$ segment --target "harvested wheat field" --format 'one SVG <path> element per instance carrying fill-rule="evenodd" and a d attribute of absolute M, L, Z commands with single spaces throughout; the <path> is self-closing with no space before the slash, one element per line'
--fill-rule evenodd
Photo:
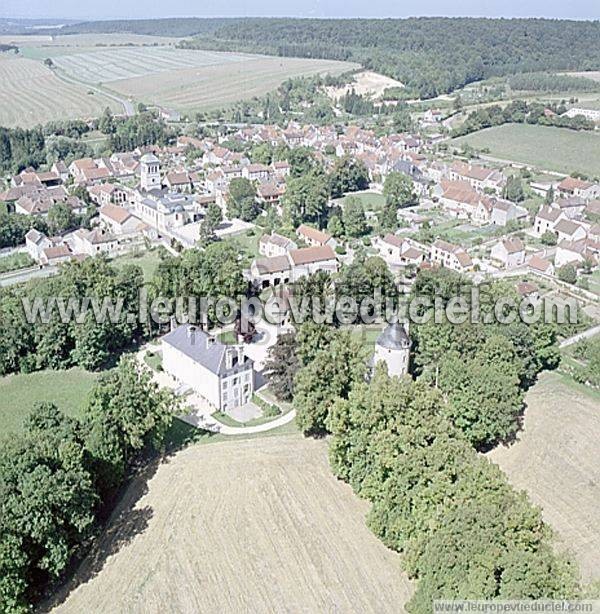
<path fill-rule="evenodd" d="M 191 446 L 159 466 L 147 483 L 139 479 L 128 491 L 107 534 L 100 545 L 100 558 L 87 560 L 79 572 L 80 583 L 54 611 L 64 613 L 176 613 L 324 613 L 399 613 L 412 592 L 411 582 L 401 573 L 399 557 L 384 547 L 367 529 L 364 519 L 368 504 L 356 498 L 349 487 L 332 477 L 326 457 L 326 444 L 292 435 Z"/>
<path fill-rule="evenodd" d="M 93 92 L 84 86 L 63 81 L 55 73 L 40 62 L 11 55 L 0 57 L 0 125 L 8 127 L 29 127 L 55 120 L 62 120 L 68 118 L 87 118 L 99 116 L 106 107 L 120 112 L 121 106 L 108 98 Z"/>
<path fill-rule="evenodd" d="M 497 448 L 488 455 L 502 467 L 513 485 L 528 492 L 533 502 L 542 508 L 544 518 L 556 532 L 559 539 L 579 562 L 584 579 L 600 578 L 600 405 L 596 398 L 587 395 L 574 386 L 567 386 L 559 373 L 543 373 L 539 382 L 527 395 L 524 428 L 519 441 L 510 447 Z"/>

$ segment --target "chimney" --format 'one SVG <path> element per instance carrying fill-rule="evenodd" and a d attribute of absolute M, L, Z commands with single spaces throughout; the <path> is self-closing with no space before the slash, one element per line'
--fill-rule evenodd
<path fill-rule="evenodd" d="M 197 327 L 189 325 L 187 331 L 187 335 L 191 345 L 195 345 L 196 341 L 196 328 Z"/>
<path fill-rule="evenodd" d="M 207 335 L 206 342 L 206 348 L 208 349 L 214 345 L 216 341 L 215 337 L 211 335 Z"/>

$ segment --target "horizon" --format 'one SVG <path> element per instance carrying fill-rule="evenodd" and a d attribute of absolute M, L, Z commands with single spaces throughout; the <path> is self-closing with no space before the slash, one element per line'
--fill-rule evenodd
<path fill-rule="evenodd" d="M 263 0 L 251 4 L 244 0 L 232 0 L 224 10 L 223 4 L 214 0 L 206 0 L 200 15 L 193 12 L 198 9 L 187 0 L 172 0 L 169 4 L 167 15 L 164 5 L 156 0 L 147 3 L 143 8 L 131 0 L 107 0 L 101 4 L 80 2 L 73 0 L 56 0 L 50 8 L 47 3 L 40 0 L 5 0 L 0 11 L 0 18 L 7 19 L 94 21 L 193 18 L 201 19 L 220 18 L 287 18 L 310 19 L 402 19 L 426 17 L 509 19 L 543 19 L 585 21 L 600 21 L 600 5 L 592 0 L 575 0 L 568 5 L 558 0 L 507 0 L 503 2 L 479 2 L 475 0 L 459 0 L 450 6 L 442 0 L 426 0 L 421 3 L 419 14 L 410 14 L 415 9 L 407 10 L 386 0 L 373 0 L 367 7 L 357 0 L 323 2 L 319 0 L 308 2 L 293 0 L 282 6 L 272 0 Z"/>

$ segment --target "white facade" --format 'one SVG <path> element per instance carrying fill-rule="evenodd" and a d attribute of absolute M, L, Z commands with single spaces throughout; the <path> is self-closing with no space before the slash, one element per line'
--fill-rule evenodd
<path fill-rule="evenodd" d="M 506 239 L 493 246 L 491 250 L 491 258 L 502 263 L 505 268 L 514 268 L 523 265 L 525 260 L 525 251 L 524 246 L 521 241 L 518 240 Z"/>
<path fill-rule="evenodd" d="M 225 412 L 250 402 L 254 391 L 254 370 L 252 361 L 245 357 L 242 345 L 226 346 L 215 338 L 191 325 L 182 325 L 161 339 L 163 369 L 181 383 L 192 389 L 218 410 Z"/>
<path fill-rule="evenodd" d="M 161 187 L 160 162 L 157 157 L 151 154 L 146 154 L 141 158 L 140 165 L 141 170 L 140 173 L 140 181 L 141 189 L 147 191 L 155 189 L 160 189 Z"/>

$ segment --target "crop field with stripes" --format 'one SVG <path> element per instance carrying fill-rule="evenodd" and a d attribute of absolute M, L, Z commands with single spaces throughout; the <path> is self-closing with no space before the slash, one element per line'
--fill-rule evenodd
<path fill-rule="evenodd" d="M 67 55 L 61 55 L 54 59 L 56 65 L 78 80 L 93 84 L 110 82 L 125 79 L 137 78 L 167 72 L 218 65 L 226 66 L 247 61 L 251 57 L 235 54 L 177 49 L 170 47 L 120 47 L 96 49 Z"/>
<path fill-rule="evenodd" d="M 105 84 L 120 94 L 149 103 L 175 109 L 183 112 L 216 108 L 264 94 L 275 89 L 288 78 L 301 76 L 321 74 L 340 74 L 356 66 L 348 63 L 323 60 L 272 57 L 264 56 L 246 56 L 219 53 L 219 62 L 213 61 L 217 58 L 208 57 L 206 63 L 192 68 L 183 66 L 180 70 L 162 71 L 149 78 L 140 76 Z M 211 52 L 196 51 L 191 53 L 205 55 Z M 189 56 L 182 56 L 185 61 Z"/>
<path fill-rule="evenodd" d="M 272 91 L 288 78 L 316 74 L 340 74 L 358 66 L 350 63 L 324 60 L 273 57 L 248 54 L 180 49 L 175 47 L 176 39 L 122 35 L 77 36 L 49 37 L 0 37 L 1 42 L 19 45 L 18 56 L 11 52 L 0 54 L 0 125 L 28 127 L 52 120 L 97 117 L 107 106 L 119 114 L 139 102 L 185 112 L 204 111 L 224 106 Z M 52 70 L 43 63 L 47 58 L 53 62 Z"/>
<path fill-rule="evenodd" d="M 63 81 L 51 70 L 38 61 L 15 56 L 11 55 L 0 55 L 0 125 L 10 127 L 28 127 L 50 121 L 71 118 L 87 118 L 99 116 L 107 106 L 117 112 L 121 112 L 122 108 L 119 104 L 97 93 L 92 93 L 83 85 Z"/>

